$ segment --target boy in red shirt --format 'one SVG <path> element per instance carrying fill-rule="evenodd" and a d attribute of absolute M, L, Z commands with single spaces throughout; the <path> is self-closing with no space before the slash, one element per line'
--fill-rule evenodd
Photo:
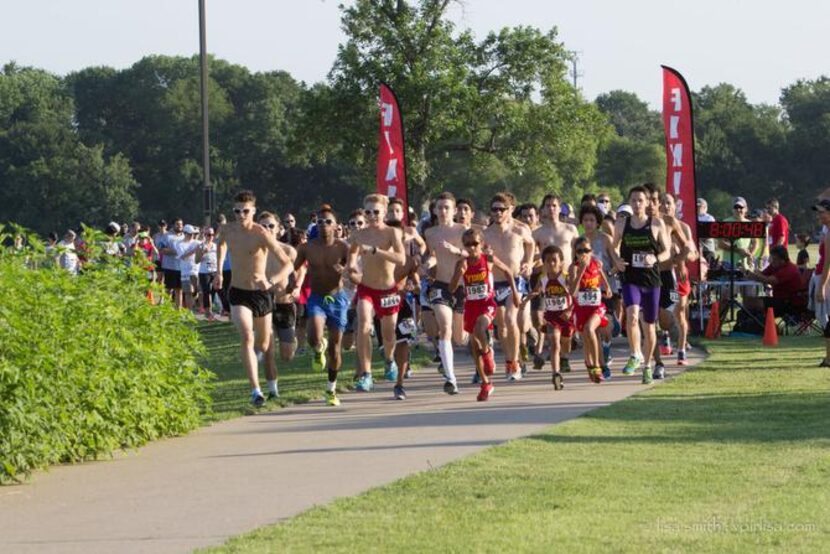
<path fill-rule="evenodd" d="M 606 310 L 601 298 L 611 298 L 611 288 L 601 262 L 592 255 L 591 242 L 585 237 L 579 237 L 574 244 L 576 263 L 571 266 L 570 288 L 575 300 L 574 312 L 576 329 L 583 335 L 585 362 L 591 382 L 600 383 L 604 380 L 602 373 L 602 359 L 600 355 L 598 329 L 608 325 L 608 321 L 605 315 Z"/>

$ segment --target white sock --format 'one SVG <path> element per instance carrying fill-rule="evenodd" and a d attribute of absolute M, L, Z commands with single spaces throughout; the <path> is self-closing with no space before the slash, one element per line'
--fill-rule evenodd
<path fill-rule="evenodd" d="M 252 389 L 252 395 L 256 394 L 260 395 L 262 394 L 261 391 L 260 387 L 257 386 Z"/>
<path fill-rule="evenodd" d="M 278 395 L 278 385 L 277 380 L 268 380 L 267 383 L 269 392 Z"/>
<path fill-rule="evenodd" d="M 446 380 L 453 382 L 456 382 L 456 378 L 454 374 L 454 354 L 451 341 L 449 340 L 438 340 L 438 349 L 443 366 Z"/>
<path fill-rule="evenodd" d="M 327 382 L 326 389 L 327 392 L 334 392 L 336 389 L 336 379 L 335 381 L 331 381 Z"/>

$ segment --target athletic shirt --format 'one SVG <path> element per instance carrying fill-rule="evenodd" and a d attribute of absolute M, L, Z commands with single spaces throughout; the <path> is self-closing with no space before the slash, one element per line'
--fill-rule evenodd
<path fill-rule="evenodd" d="M 541 280 L 543 296 L 543 307 L 545 312 L 555 313 L 562 312 L 568 309 L 573 303 L 572 298 L 568 291 L 565 281 L 565 275 L 560 275 L 552 279 L 546 275 L 542 275 L 540 279 Z"/>
<path fill-rule="evenodd" d="M 588 265 L 580 280 L 576 297 L 576 304 L 580 307 L 599 307 L 602 303 L 602 296 L 600 288 L 601 284 L 601 274 L 600 265 L 597 260 L 593 255 Z M 577 271 L 582 271 L 578 268 Z"/>
<path fill-rule="evenodd" d="M 652 217 L 648 218 L 645 225 L 641 229 L 636 229 L 631 226 L 632 218 L 628 217 L 626 221 L 620 248 L 620 253 L 623 260 L 628 264 L 623 274 L 623 283 L 649 288 L 655 288 L 661 286 L 660 274 L 656 263 L 652 266 L 646 266 L 644 260 L 646 254 L 652 254 L 656 259 L 658 251 L 658 242 L 654 237 L 652 231 Z"/>
<path fill-rule="evenodd" d="M 473 304 L 487 302 L 492 300 L 494 296 L 493 277 L 486 256 L 482 254 L 477 261 L 471 263 L 468 261 L 467 267 L 463 275 L 464 290 L 465 296 L 465 304 L 469 303 Z"/>

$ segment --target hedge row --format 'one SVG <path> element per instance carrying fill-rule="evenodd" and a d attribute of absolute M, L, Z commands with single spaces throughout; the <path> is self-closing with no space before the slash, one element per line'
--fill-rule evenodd
<path fill-rule="evenodd" d="M 120 448 L 135 447 L 159 437 L 182 434 L 199 425 L 202 413 L 209 410 L 208 382 L 211 374 L 198 364 L 203 348 L 190 316 L 165 305 L 153 306 L 145 299 L 147 283 L 140 270 L 126 269 L 121 261 L 100 264 L 75 277 L 57 267 L 34 268 L 30 257 L 5 251 L 0 252 L 0 458 L 0 483 L 18 480 L 32 470 L 50 464 L 94 459 Z"/>

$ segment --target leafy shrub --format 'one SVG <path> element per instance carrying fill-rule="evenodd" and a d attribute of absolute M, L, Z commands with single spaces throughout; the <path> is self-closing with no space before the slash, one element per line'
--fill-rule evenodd
<path fill-rule="evenodd" d="M 184 433 L 199 425 L 202 412 L 209 410 L 208 383 L 210 373 L 199 366 L 198 359 L 204 351 L 190 315 L 176 310 L 169 305 L 152 305 L 146 300 L 147 282 L 142 270 L 115 259 L 91 264 L 77 277 L 46 262 L 41 244 L 34 247 L 20 251 L 0 246 L 0 446 L 0 482 L 8 482 L 48 464 L 94 459 L 120 448 L 135 447 L 156 438 Z"/>

